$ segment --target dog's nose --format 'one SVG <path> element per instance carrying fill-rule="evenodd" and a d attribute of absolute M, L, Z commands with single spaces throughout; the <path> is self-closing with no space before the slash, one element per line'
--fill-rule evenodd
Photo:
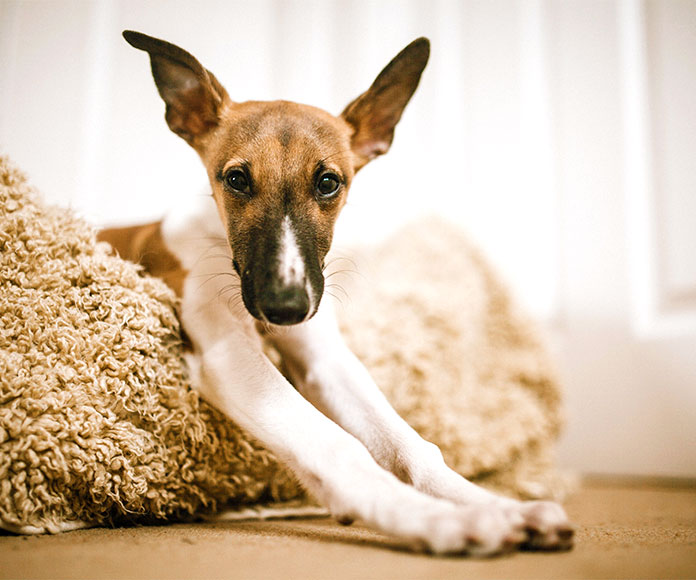
<path fill-rule="evenodd" d="M 280 290 L 264 297 L 265 298 L 259 306 L 261 311 L 265 317 L 270 323 L 278 325 L 289 325 L 296 324 L 303 321 L 306 317 L 310 309 L 309 297 L 306 290 L 301 287 L 293 287 Z"/>

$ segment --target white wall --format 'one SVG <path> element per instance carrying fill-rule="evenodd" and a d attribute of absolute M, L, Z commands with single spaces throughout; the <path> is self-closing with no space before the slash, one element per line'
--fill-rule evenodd
<path fill-rule="evenodd" d="M 619 0 L 240 0 L 200 1 L 77 0 L 35 1 L 0 0 L 0 147 L 22 165 L 49 199 L 69 204 L 99 223 L 123 223 L 158 217 L 166 206 L 202 188 L 206 178 L 194 153 L 168 131 L 145 54 L 130 48 L 119 35 L 127 27 L 168 39 L 191 51 L 225 84 L 233 100 L 286 98 L 321 106 L 335 113 L 366 88 L 391 57 L 418 35 L 431 37 L 433 53 L 420 87 L 399 126 L 391 153 L 360 172 L 343 216 L 337 243 L 373 241 L 423 213 L 438 213 L 462 225 L 487 252 L 527 307 L 551 324 L 568 388 L 569 427 L 561 449 L 562 463 L 588 471 L 696 475 L 696 264 L 691 247 L 696 246 L 696 185 L 690 161 L 696 157 L 696 112 L 693 103 L 696 62 L 696 2 Z"/>
<path fill-rule="evenodd" d="M 551 79 L 557 163 L 557 191 L 562 205 L 559 242 L 562 258 L 558 329 L 566 379 L 570 425 L 561 449 L 563 461 L 587 471 L 694 476 L 696 472 L 696 342 L 694 321 L 696 276 L 684 277 L 686 291 L 679 303 L 667 301 L 663 292 L 667 264 L 665 247 L 684 274 L 693 265 L 696 229 L 690 228 L 690 244 L 658 232 L 679 225 L 666 211 L 670 205 L 684 221 L 694 224 L 693 202 L 696 190 L 686 182 L 691 171 L 687 166 L 671 167 L 685 155 L 694 158 L 693 140 L 682 137 L 696 133 L 696 118 L 681 70 L 696 70 L 696 2 L 638 2 L 629 0 L 621 2 L 549 2 Z M 666 114 L 679 116 L 683 134 L 666 136 L 663 119 Z M 668 105 L 656 98 L 667 90 L 676 92 Z M 679 36 L 681 50 L 674 50 Z"/>
<path fill-rule="evenodd" d="M 399 128 L 391 154 L 366 168 L 354 185 L 350 203 L 342 218 L 340 239 L 366 241 L 383 236 L 403 222 L 425 212 L 439 212 L 465 224 L 511 274 L 534 309 L 549 315 L 555 298 L 554 197 L 550 180 L 550 129 L 546 106 L 547 90 L 539 29 L 542 25 L 541 3 L 426 1 L 417 2 L 358 0 L 155 2 L 103 0 L 91 2 L 78 1 L 3 2 L 2 7 L 3 68 L 9 69 L 0 120 L 4 144 L 50 197 L 69 202 L 100 222 L 118 223 L 160 216 L 163 206 L 203 186 L 205 176 L 194 152 L 169 132 L 163 120 L 163 106 L 152 83 L 147 56 L 127 45 L 119 34 L 125 27 L 141 30 L 183 45 L 216 73 L 235 100 L 284 98 L 317 105 L 338 114 L 349 101 L 366 89 L 384 65 L 409 42 L 421 34 L 432 38 L 433 55 L 422 84 Z M 519 216 L 534 215 L 533 227 Z"/>

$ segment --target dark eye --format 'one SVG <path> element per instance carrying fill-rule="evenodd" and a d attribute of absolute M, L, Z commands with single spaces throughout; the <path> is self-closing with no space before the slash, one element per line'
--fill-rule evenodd
<path fill-rule="evenodd" d="M 237 169 L 231 169 L 225 174 L 224 179 L 225 186 L 231 191 L 248 194 L 250 193 L 249 181 L 244 171 Z"/>
<path fill-rule="evenodd" d="M 336 194 L 341 184 L 338 176 L 332 173 L 326 173 L 319 178 L 316 188 L 319 196 L 323 198 L 329 198 Z"/>

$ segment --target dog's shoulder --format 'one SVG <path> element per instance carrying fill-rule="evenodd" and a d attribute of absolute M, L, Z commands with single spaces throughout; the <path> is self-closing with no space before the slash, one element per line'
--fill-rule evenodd
<path fill-rule="evenodd" d="M 168 248 L 162 234 L 162 222 L 158 221 L 141 225 L 104 229 L 98 233 L 98 240 L 109 242 L 119 255 L 123 258 L 142 265 L 148 273 L 161 279 L 173 289 L 177 295 L 181 296 L 186 271 L 182 266 L 180 261 Z"/>

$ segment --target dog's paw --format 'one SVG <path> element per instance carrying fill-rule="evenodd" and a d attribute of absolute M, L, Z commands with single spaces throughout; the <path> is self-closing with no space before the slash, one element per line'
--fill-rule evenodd
<path fill-rule="evenodd" d="M 562 507 L 557 503 L 549 501 L 537 501 L 523 502 L 512 500 L 500 499 L 496 501 L 470 505 L 470 531 L 467 536 L 468 542 L 464 552 L 480 555 L 488 555 L 517 549 L 526 550 L 568 550 L 573 547 L 574 529 Z"/>
<path fill-rule="evenodd" d="M 521 519 L 513 518 L 504 510 L 494 505 L 476 505 L 465 507 L 460 507 L 440 513 L 433 513 L 424 519 L 424 528 L 411 544 L 415 549 L 441 555 L 464 554 L 479 557 L 493 556 L 514 550 L 526 539 Z"/>
<path fill-rule="evenodd" d="M 573 545 L 574 529 L 562 507 L 558 503 L 547 501 L 532 501 L 517 503 L 517 510 L 524 522 L 523 527 L 525 534 L 525 538 L 520 545 L 520 549 L 531 550 L 566 550 L 571 549 Z"/>

